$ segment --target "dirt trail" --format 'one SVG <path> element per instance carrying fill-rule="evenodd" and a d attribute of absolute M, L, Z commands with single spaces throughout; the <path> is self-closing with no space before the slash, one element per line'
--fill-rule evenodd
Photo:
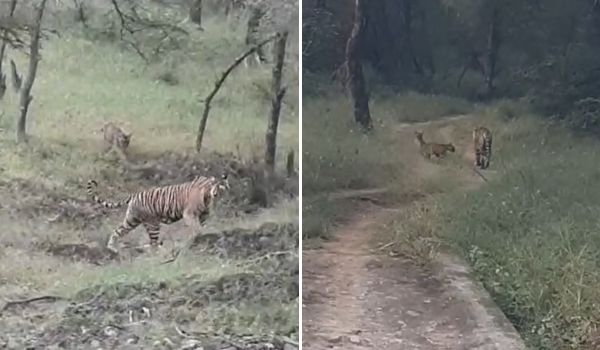
<path fill-rule="evenodd" d="M 512 350 L 525 349 L 522 341 L 512 326 L 478 285 L 470 280 L 464 263 L 452 257 L 442 255 L 434 272 L 421 269 L 405 260 L 378 254 L 370 249 L 376 230 L 404 209 L 403 204 L 394 209 L 385 208 L 369 203 L 334 233 L 335 239 L 318 249 L 304 249 L 303 254 L 303 349 L 315 350 L 330 349 L 446 349 Z M 483 180 L 471 170 L 472 155 L 467 151 L 473 120 L 467 116 L 438 122 L 396 126 L 405 151 L 401 160 L 422 180 L 437 178 L 443 170 L 443 176 L 454 176 L 465 190 L 481 185 Z M 425 130 L 426 139 L 441 142 L 454 142 L 461 165 L 451 170 L 443 163 L 429 162 L 419 156 L 411 134 L 417 129 Z"/>

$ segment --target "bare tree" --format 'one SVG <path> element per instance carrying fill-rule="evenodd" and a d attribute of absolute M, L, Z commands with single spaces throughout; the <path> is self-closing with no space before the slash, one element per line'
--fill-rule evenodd
<path fill-rule="evenodd" d="M 200 153 L 203 138 L 210 110 L 210 105 L 213 99 L 231 72 L 249 56 L 256 52 L 257 49 L 262 47 L 276 38 L 278 36 L 271 36 L 251 48 L 234 60 L 234 61 L 221 75 L 219 79 L 215 82 L 215 86 L 204 101 L 204 108 L 198 130 L 196 141 L 196 151 Z"/>
<path fill-rule="evenodd" d="M 265 139 L 266 143 L 265 163 L 269 171 L 273 172 L 274 168 L 276 151 L 276 140 L 281 107 L 281 103 L 286 91 L 285 87 L 281 86 L 286 44 L 287 43 L 288 31 L 278 34 L 273 50 L 275 63 L 273 67 L 272 76 L 272 84 L 271 88 L 272 96 L 272 100 L 271 111 Z"/>
<path fill-rule="evenodd" d="M 294 158 L 294 151 L 293 149 L 288 152 L 288 153 L 286 161 L 286 173 L 288 178 L 292 177 L 295 173 L 294 166 L 295 165 Z"/>
<path fill-rule="evenodd" d="M 130 46 L 146 63 L 150 63 L 150 58 L 148 54 L 144 49 L 140 37 L 144 35 L 151 35 L 155 37 L 157 44 L 152 50 L 152 54 L 156 56 L 159 53 L 165 51 L 163 46 L 174 40 L 177 37 L 182 35 L 186 36 L 190 34 L 180 26 L 156 18 L 151 11 L 144 7 L 142 2 L 127 0 L 111 0 L 112 9 L 117 16 L 120 26 L 119 32 L 120 40 Z"/>
<path fill-rule="evenodd" d="M 495 5 L 492 10 L 488 32 L 486 54 L 485 77 L 485 96 L 488 97 L 492 95 L 494 88 L 494 82 L 496 71 L 496 66 L 499 47 L 499 35 L 498 31 L 499 21 L 499 13 L 498 9 Z"/>
<path fill-rule="evenodd" d="M 34 22 L 30 27 L 30 32 L 31 40 L 29 48 L 29 65 L 26 79 L 25 80 L 20 92 L 20 99 L 19 103 L 20 109 L 20 113 L 17 125 L 17 130 L 16 134 L 17 142 L 26 142 L 27 138 L 26 131 L 26 119 L 30 103 L 33 98 L 30 93 L 36 77 L 38 64 L 40 59 L 39 54 L 42 20 L 47 0 L 42 0 L 36 8 Z"/>
<path fill-rule="evenodd" d="M 11 78 L 15 92 L 18 93 L 21 87 L 22 83 L 22 78 L 18 73 L 18 71 L 15 63 L 11 58 L 10 62 L 11 66 Z"/>
<path fill-rule="evenodd" d="M 345 69 L 347 76 L 347 82 L 353 106 L 355 120 L 364 130 L 368 130 L 372 129 L 372 122 L 369 107 L 369 98 L 363 73 L 361 58 L 361 44 L 362 34 L 365 24 L 365 19 L 364 14 L 365 4 L 365 0 L 356 0 L 355 5 L 355 11 L 353 27 L 351 34 L 347 42 L 346 53 Z"/>
<path fill-rule="evenodd" d="M 191 4 L 190 3 L 189 13 L 189 17 L 191 21 L 199 26 L 199 28 L 202 28 L 202 0 L 193 0 Z"/>
<path fill-rule="evenodd" d="M 3 97 L 6 90 L 6 74 L 4 74 L 2 68 L 5 55 L 5 51 L 8 43 L 8 39 L 6 33 L 7 30 L 2 30 L 4 33 L 2 41 L 0 45 L 0 100 Z M 17 0 L 11 0 L 9 7 L 9 13 L 8 17 L 12 19 L 17 4 Z"/>

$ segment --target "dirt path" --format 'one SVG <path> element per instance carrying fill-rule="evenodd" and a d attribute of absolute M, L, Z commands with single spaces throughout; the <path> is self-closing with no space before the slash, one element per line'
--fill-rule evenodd
<path fill-rule="evenodd" d="M 315 350 L 328 349 L 440 349 L 520 350 L 525 348 L 518 334 L 482 289 L 468 278 L 467 269 L 460 260 L 442 255 L 435 271 L 422 270 L 405 260 L 374 253 L 371 248 L 374 235 L 382 223 L 388 222 L 404 208 L 388 209 L 369 203 L 334 234 L 336 238 L 318 249 L 304 249 L 303 254 L 303 349 Z M 410 149 L 410 134 L 416 128 L 423 128 L 439 140 L 451 138 L 464 146 L 468 141 L 468 136 L 456 134 L 471 129 L 463 127 L 457 128 L 457 123 L 469 123 L 468 117 L 455 120 L 411 126 L 398 126 L 398 133 L 406 133 L 402 139 L 407 140 L 404 149 Z M 420 177 L 429 178 L 437 176 L 442 166 L 408 155 L 403 161 Z M 459 182 L 465 189 L 477 186 L 482 180 L 466 166 L 458 170 Z M 469 161 L 471 155 L 459 151 L 459 156 Z"/>

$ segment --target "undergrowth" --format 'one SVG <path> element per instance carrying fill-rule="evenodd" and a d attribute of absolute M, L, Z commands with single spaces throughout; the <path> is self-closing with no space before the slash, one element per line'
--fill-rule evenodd
<path fill-rule="evenodd" d="M 277 261 L 270 265 L 269 250 L 263 251 L 267 258 L 193 252 L 181 253 L 173 263 L 162 263 L 192 237 L 184 224 L 163 225 L 160 230 L 166 241 L 162 253 L 132 253 L 120 261 L 104 260 L 102 249 L 108 236 L 123 219 L 124 211 L 107 211 L 90 204 L 85 192 L 85 182 L 90 178 L 98 179 L 110 199 L 149 187 L 186 181 L 192 175 L 214 175 L 229 160 L 247 166 L 256 155 L 262 158 L 270 104 L 271 65 L 236 69 L 224 84 L 213 102 L 201 154 L 195 154 L 194 143 L 204 99 L 212 89 L 219 74 L 244 50 L 245 21 L 226 21 L 209 13 L 203 19 L 203 31 L 194 30 L 167 54 L 147 64 L 115 36 L 103 36 L 74 24 L 60 12 L 47 15 L 48 25 L 61 33 L 44 41 L 27 124 L 28 144 L 14 144 L 18 97 L 10 88 L 0 103 L 0 145 L 4 151 L 0 154 L 0 219 L 3 229 L 0 235 L 0 299 L 19 300 L 46 294 L 74 301 L 81 291 L 111 290 L 116 286 L 139 291 L 136 302 L 151 299 L 155 289 L 137 287 L 164 285 L 175 295 L 185 292 L 183 286 L 197 284 L 210 285 L 228 277 L 244 291 L 243 274 L 257 275 L 265 282 L 272 277 L 274 285 L 254 289 L 256 300 L 244 301 L 244 293 L 235 305 L 219 299 L 204 309 L 163 312 L 164 300 L 155 300 L 151 328 L 155 333 L 148 339 L 139 339 L 139 334 L 151 333 L 126 318 L 130 300 L 115 296 L 98 304 L 103 315 L 91 333 L 80 327 L 97 320 L 67 313 L 62 304 L 48 306 L 33 304 L 5 312 L 0 319 L 3 330 L 0 342 L 14 348 L 24 348 L 30 345 L 45 348 L 70 334 L 58 334 L 66 329 L 73 334 L 68 343 L 80 348 L 93 348 L 100 340 L 106 348 L 117 348 L 127 342 L 133 349 L 166 346 L 164 338 L 185 341 L 200 335 L 184 336 L 175 332 L 172 323 L 180 318 L 189 324 L 200 323 L 217 338 L 230 337 L 241 343 L 249 333 L 262 341 L 298 336 L 298 304 L 296 299 L 269 298 L 269 293 L 287 295 L 287 287 L 297 282 L 297 243 L 299 232 L 284 237 L 286 245 L 276 244 L 290 260 L 284 265 Z M 232 188 L 243 200 L 226 203 L 235 210 L 214 211 L 203 229 L 216 234 L 234 228 L 255 232 L 266 223 L 289 224 L 298 222 L 297 196 L 279 188 L 274 189 L 269 208 L 244 207 L 249 174 L 233 173 Z M 277 142 L 277 170 L 283 170 L 288 149 L 298 151 L 298 56 L 293 44 L 298 35 L 291 34 L 283 80 L 288 89 L 283 102 Z M 129 152 L 131 165 L 125 164 L 114 154 L 102 154 L 103 143 L 100 129 L 107 120 L 114 122 L 133 134 Z M 21 74 L 26 69 L 27 57 L 23 52 L 8 49 L 8 58 L 15 61 Z M 133 245 L 147 242 L 146 232 L 140 226 L 123 240 Z M 117 321 L 121 322 L 119 336 L 108 336 L 105 328 Z M 57 333 L 38 333 L 42 323 Z M 71 321 L 75 322 L 73 329 L 60 327 Z M 92 298 L 78 302 L 98 301 Z"/>

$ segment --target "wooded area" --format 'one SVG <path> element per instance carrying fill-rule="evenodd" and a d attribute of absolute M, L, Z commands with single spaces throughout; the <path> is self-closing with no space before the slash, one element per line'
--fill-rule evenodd
<path fill-rule="evenodd" d="M 367 3 L 364 10 L 365 22 L 364 37 L 361 43 L 361 57 L 369 83 L 388 87 L 396 91 L 413 90 L 429 93 L 440 93 L 475 100 L 523 97 L 545 114 L 565 119 L 574 127 L 590 128 L 600 126 L 600 115 L 596 112 L 599 102 L 596 97 L 600 91 L 600 64 L 598 60 L 600 36 L 600 5 L 594 0 L 561 1 L 511 0 L 383 0 Z M 354 15 L 354 1 L 307 0 L 303 2 L 303 65 L 305 72 L 314 76 L 328 76 L 345 62 L 345 48 L 352 31 Z"/>

